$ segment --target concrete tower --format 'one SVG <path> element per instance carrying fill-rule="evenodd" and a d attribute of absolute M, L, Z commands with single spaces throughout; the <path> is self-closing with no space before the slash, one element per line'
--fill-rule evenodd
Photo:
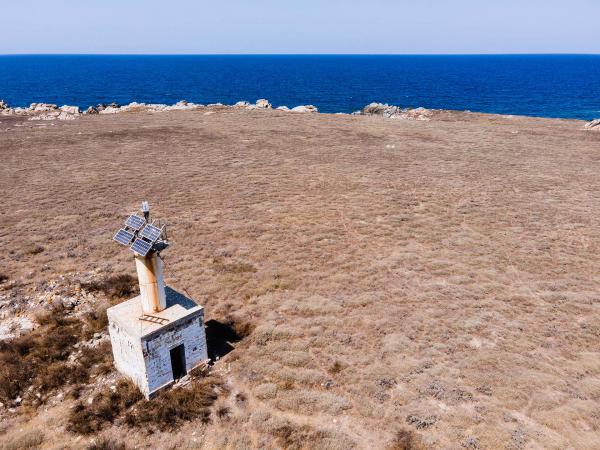
<path fill-rule="evenodd" d="M 133 381 L 148 399 L 159 390 L 168 386 L 194 368 L 208 362 L 203 308 L 182 294 L 165 285 L 163 275 L 163 263 L 159 253 L 170 245 L 166 237 L 165 227 L 150 221 L 148 202 L 143 202 L 142 207 L 143 217 L 134 214 L 127 219 L 124 227 L 117 232 L 113 239 L 123 245 L 130 247 L 134 254 L 141 295 L 107 309 L 109 331 L 116 368 Z"/>

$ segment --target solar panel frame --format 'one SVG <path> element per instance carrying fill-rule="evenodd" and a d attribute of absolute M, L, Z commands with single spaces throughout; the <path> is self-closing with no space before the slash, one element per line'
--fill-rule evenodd
<path fill-rule="evenodd" d="M 134 214 L 134 215 L 129 216 L 125 223 L 126 226 L 135 230 L 135 231 L 139 231 L 146 223 L 145 219 L 141 217 Z"/>
<path fill-rule="evenodd" d="M 129 231 L 124 228 L 122 228 L 113 236 L 113 240 L 114 240 L 118 243 L 125 246 L 129 246 L 134 239 L 134 233 L 133 233 Z"/>
<path fill-rule="evenodd" d="M 146 256 L 152 248 L 152 244 L 144 240 L 137 238 L 133 243 L 130 248 L 136 253 L 141 256 Z"/>
<path fill-rule="evenodd" d="M 143 228 L 139 234 L 139 236 L 145 238 L 151 242 L 153 243 L 157 241 L 162 233 L 162 229 L 150 224 L 148 224 Z"/>

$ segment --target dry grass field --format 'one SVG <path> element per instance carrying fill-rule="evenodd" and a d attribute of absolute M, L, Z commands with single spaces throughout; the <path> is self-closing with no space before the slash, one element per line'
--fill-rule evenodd
<path fill-rule="evenodd" d="M 207 420 L 190 420 L 174 431 L 131 429 L 120 421 L 90 437 L 68 432 L 67 418 L 76 401 L 60 394 L 34 409 L 1 407 L 0 440 L 6 448 L 101 448 L 100 437 L 113 438 L 113 448 L 242 449 L 260 448 L 331 449 L 593 449 L 600 446 L 600 134 L 582 130 L 582 122 L 437 112 L 431 121 L 389 120 L 384 118 L 220 109 L 187 112 L 139 113 L 85 117 L 73 122 L 30 122 L 0 117 L 0 276 L 0 299 L 5 320 L 47 307 L 50 291 L 75 289 L 76 280 L 136 273 L 130 252 L 110 241 L 115 229 L 145 198 L 152 204 L 154 217 L 167 219 L 172 247 L 164 253 L 167 283 L 185 290 L 206 309 L 206 317 L 245 331 L 233 350 L 218 360 L 212 370 L 226 383 Z M 100 292 L 85 297 L 89 303 L 107 301 Z"/>

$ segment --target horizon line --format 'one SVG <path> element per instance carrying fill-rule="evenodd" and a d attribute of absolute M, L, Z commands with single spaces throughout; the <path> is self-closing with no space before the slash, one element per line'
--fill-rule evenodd
<path fill-rule="evenodd" d="M 0 53 L 0 57 L 11 56 L 600 56 L 600 53 L 576 52 L 545 52 L 539 53 L 533 52 L 493 53 L 476 52 L 470 53 L 309 53 L 146 53 L 142 52 L 132 53 L 124 53 L 118 52 L 114 53 L 104 52 L 95 53 L 79 52 L 70 52 L 68 53 Z"/>

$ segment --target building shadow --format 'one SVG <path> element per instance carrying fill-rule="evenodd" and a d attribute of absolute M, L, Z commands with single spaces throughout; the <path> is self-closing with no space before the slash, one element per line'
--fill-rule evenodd
<path fill-rule="evenodd" d="M 224 356 L 229 353 L 235 348 L 233 344 L 240 341 L 243 338 L 237 334 L 233 327 L 229 324 L 220 322 L 216 320 L 210 320 L 205 323 L 205 327 L 208 351 L 208 357 L 213 361 Z"/>

